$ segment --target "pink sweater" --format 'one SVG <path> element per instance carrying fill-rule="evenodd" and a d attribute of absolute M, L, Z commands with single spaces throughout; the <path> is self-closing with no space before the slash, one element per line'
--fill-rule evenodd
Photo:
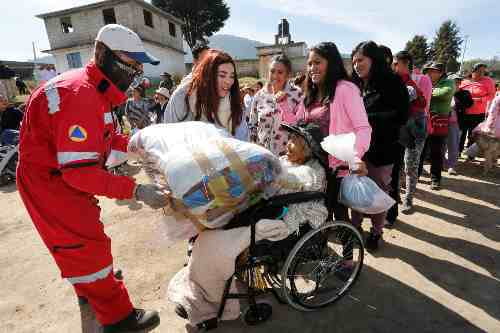
<path fill-rule="evenodd" d="M 355 146 L 356 156 L 357 162 L 361 160 L 367 150 L 369 149 L 371 137 L 371 128 L 369 124 L 367 115 L 359 89 L 353 83 L 343 80 L 337 84 L 334 101 L 330 103 L 330 124 L 329 135 L 336 135 L 354 132 L 356 137 Z M 334 170 L 342 165 L 348 164 L 329 155 L 329 166 Z M 301 102 L 296 114 L 297 121 L 305 119 L 305 114 L 306 110 L 304 104 Z"/>
<path fill-rule="evenodd" d="M 480 132 L 500 139 L 500 95 L 496 95 L 496 96 L 490 104 L 487 113 L 487 119 L 477 126 L 474 132 Z"/>

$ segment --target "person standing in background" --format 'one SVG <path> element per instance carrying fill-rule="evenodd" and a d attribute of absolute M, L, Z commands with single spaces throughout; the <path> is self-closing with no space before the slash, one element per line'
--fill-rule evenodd
<path fill-rule="evenodd" d="M 391 179 L 393 166 L 399 156 L 399 136 L 401 127 L 408 121 L 409 101 L 408 90 L 399 77 L 393 73 L 377 44 L 371 40 L 358 44 L 352 53 L 353 81 L 362 89 L 363 99 L 370 125 L 372 129 L 370 148 L 364 157 L 368 170 L 368 177 L 375 181 L 379 187 L 387 193 L 391 193 Z M 378 249 L 386 219 L 387 211 L 379 214 L 370 215 L 373 227 L 366 241 L 366 247 L 370 250 Z M 352 211 L 352 221 L 355 226 L 360 226 L 364 216 L 361 212 Z"/>
<path fill-rule="evenodd" d="M 289 82 L 292 69 L 291 61 L 285 55 L 279 55 L 274 57 L 269 68 L 269 83 L 254 96 L 251 108 L 248 125 L 250 133 L 250 140 L 266 148 L 278 156 L 282 155 L 286 151 L 286 147 L 288 140 L 288 133 L 281 128 L 281 124 L 292 124 L 296 122 L 296 115 L 297 109 L 302 100 L 302 91 Z"/>
<path fill-rule="evenodd" d="M 441 187 L 441 176 L 443 165 L 443 154 L 444 144 L 447 137 L 447 129 L 451 107 L 451 103 L 455 90 L 455 86 L 454 82 L 446 78 L 445 68 L 443 63 L 435 62 L 431 62 L 424 67 L 423 72 L 429 76 L 433 84 L 433 89 L 430 104 L 430 120 L 428 124 L 431 130 L 426 142 L 423 152 L 420 159 L 419 172 L 420 176 L 422 173 L 426 150 L 430 148 L 431 166 L 431 190 L 439 190 Z M 444 129 L 445 133 L 438 132 L 439 128 Z"/>
<path fill-rule="evenodd" d="M 423 94 L 415 82 L 411 79 L 410 74 L 413 69 L 413 59 L 409 53 L 405 51 L 401 51 L 395 55 L 393 63 L 393 70 L 400 76 L 404 83 L 412 93 L 410 95 L 410 110 L 409 119 L 406 126 L 411 141 L 404 150 L 404 166 L 406 185 L 406 192 L 402 204 L 401 212 L 405 214 L 411 213 L 413 209 L 413 197 L 416 191 L 418 176 L 418 169 L 421 153 L 422 153 L 427 135 L 427 119 L 425 111 L 427 103 Z M 390 226 L 394 225 L 398 214 L 398 208 L 396 203 L 388 212 L 387 221 Z M 400 191 L 399 181 L 395 182 L 393 178 L 393 183 L 398 185 L 393 191 Z M 399 173 L 393 173 L 393 177 L 400 177 Z"/>
<path fill-rule="evenodd" d="M 465 147 L 465 142 L 467 137 L 467 148 L 474 142 L 472 131 L 484 120 L 488 105 L 495 96 L 495 84 L 493 80 L 485 75 L 487 67 L 487 65 L 483 63 L 476 63 L 473 67 L 470 78 L 463 80 L 460 86 L 460 90 L 466 90 L 470 92 L 474 102 L 473 106 L 467 109 L 464 118 L 464 125 L 460 140 L 460 152 L 462 152 Z"/>
<path fill-rule="evenodd" d="M 443 150 L 445 170 L 446 168 L 449 175 L 457 175 L 456 166 L 460 152 L 460 147 L 461 129 L 463 126 L 463 120 L 466 110 L 473 105 L 472 96 L 468 90 L 460 90 L 460 87 L 463 77 L 457 73 L 449 75 L 448 79 L 453 80 L 455 84 L 456 91 L 452 100 L 449 124 L 449 129 L 444 151 Z"/>
<path fill-rule="evenodd" d="M 304 100 L 297 111 L 296 118 L 298 122 L 313 123 L 319 126 L 323 136 L 355 133 L 355 165 L 348 166 L 346 162 L 338 159 L 334 156 L 329 156 L 327 172 L 327 196 L 328 218 L 343 221 L 349 221 L 348 208 L 338 201 L 340 185 L 344 177 L 348 175 L 350 166 L 353 172 L 361 176 L 366 176 L 368 172 L 365 163 L 362 159 L 369 147 L 371 130 L 359 88 L 350 81 L 339 51 L 334 42 L 323 42 L 309 49 L 306 76 L 304 83 Z"/>

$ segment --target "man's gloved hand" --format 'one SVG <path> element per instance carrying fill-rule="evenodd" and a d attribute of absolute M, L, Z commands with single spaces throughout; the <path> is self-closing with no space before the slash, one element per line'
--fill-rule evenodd
<path fill-rule="evenodd" d="M 135 197 L 137 201 L 141 201 L 154 209 L 158 209 L 167 206 L 169 203 L 169 193 L 163 189 L 158 185 L 153 184 L 139 184 L 135 191 Z"/>

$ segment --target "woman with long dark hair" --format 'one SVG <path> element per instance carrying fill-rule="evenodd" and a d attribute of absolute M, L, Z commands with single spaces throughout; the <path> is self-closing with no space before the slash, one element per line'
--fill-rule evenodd
<path fill-rule="evenodd" d="M 292 72 L 292 65 L 290 60 L 284 55 L 277 55 L 272 61 L 269 70 L 269 81 L 254 97 L 251 108 L 249 119 L 250 137 L 251 141 L 261 145 L 277 155 L 281 155 L 286 152 L 286 147 L 288 140 L 288 132 L 280 128 L 282 123 L 289 124 L 295 123 L 295 115 L 299 105 L 302 100 L 302 93 L 300 89 L 289 82 Z"/>
<path fill-rule="evenodd" d="M 318 124 L 324 136 L 354 132 L 356 139 L 355 143 L 356 163 L 353 171 L 362 175 L 366 174 L 366 167 L 362 159 L 369 146 L 371 130 L 361 96 L 358 87 L 349 81 L 349 77 L 345 68 L 340 54 L 335 44 L 330 42 L 325 42 L 312 47 L 309 51 L 307 62 L 307 71 L 304 86 L 304 101 L 299 108 L 296 117 L 299 122 L 314 123 Z M 348 167 L 345 162 L 339 160 L 333 156 L 329 156 L 327 179 L 327 186 L 329 218 L 334 215 L 337 220 L 349 221 L 348 209 L 337 201 L 341 179 L 348 173 Z"/>
<path fill-rule="evenodd" d="M 407 89 L 400 78 L 390 70 L 378 45 L 372 41 L 367 41 L 359 44 L 353 51 L 351 56 L 353 69 L 352 73 L 353 81 L 361 88 L 364 104 L 372 130 L 370 148 L 364 157 L 368 170 L 368 176 L 374 180 L 380 188 L 387 192 L 391 190 L 391 176 L 393 165 L 399 157 L 399 135 L 401 127 L 406 123 L 409 111 L 409 98 Z M 370 216 L 373 226 L 366 242 L 367 248 L 374 250 L 378 248 L 378 244 L 382 234 L 387 212 Z M 352 211 L 352 224 L 360 227 L 364 214 Z"/>
<path fill-rule="evenodd" d="M 239 127 L 245 123 L 242 120 L 243 111 L 241 103 L 240 90 L 237 77 L 236 68 L 233 60 L 230 55 L 222 51 L 216 50 L 210 50 L 197 67 L 193 73 L 191 81 L 183 87 L 182 93 L 176 94 L 170 100 L 164 115 L 164 122 L 168 123 L 186 121 L 202 121 L 216 124 L 227 129 L 231 134 L 235 135 L 238 131 Z"/>

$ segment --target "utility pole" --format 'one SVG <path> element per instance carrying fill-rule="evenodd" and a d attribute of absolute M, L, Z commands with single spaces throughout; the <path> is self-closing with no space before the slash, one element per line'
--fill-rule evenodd
<path fill-rule="evenodd" d="M 464 37 L 465 40 L 464 47 L 462 55 L 462 60 L 460 66 L 460 73 L 463 73 L 463 69 L 465 54 L 467 49 L 469 37 L 470 36 L 466 35 Z"/>

